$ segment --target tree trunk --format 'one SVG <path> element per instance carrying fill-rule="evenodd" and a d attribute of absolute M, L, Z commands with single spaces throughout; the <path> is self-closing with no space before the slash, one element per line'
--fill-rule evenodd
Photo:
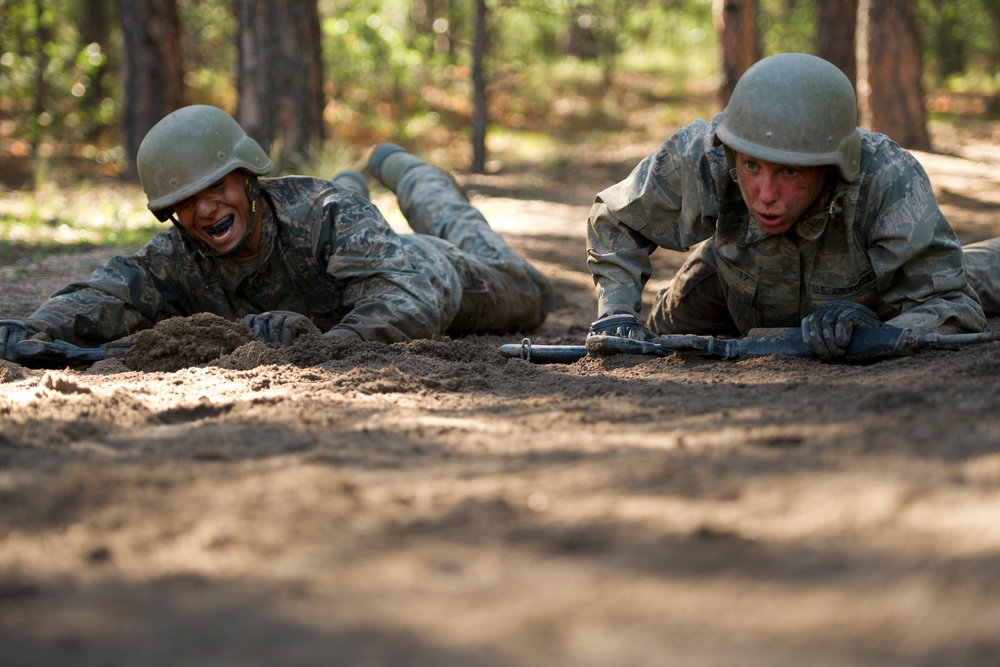
<path fill-rule="evenodd" d="M 887 134 L 902 146 L 917 150 L 931 150 L 921 83 L 922 64 L 914 0 L 859 0 L 858 64 L 859 68 L 858 86 L 862 112 L 862 122 L 875 131 Z"/>
<path fill-rule="evenodd" d="M 748 68 L 760 59 L 761 54 L 756 23 L 758 8 L 758 0 L 713 0 L 713 11 L 716 30 L 718 34 L 721 47 L 723 79 L 720 86 L 718 98 L 721 106 L 726 106 L 739 79 Z"/>
<path fill-rule="evenodd" d="M 184 104 L 184 95 L 180 20 L 176 0 L 119 0 L 119 7 L 123 38 L 122 77 L 124 94 L 122 123 L 128 166 L 124 176 L 134 181 L 138 177 L 135 165 L 135 158 L 139 145 L 146 134 L 159 120 Z"/>
<path fill-rule="evenodd" d="M 412 0 L 410 11 L 410 22 L 408 40 L 408 44 L 412 49 L 418 46 L 417 36 L 429 36 L 434 34 L 433 25 L 435 18 L 435 5 L 434 0 Z M 431 57 L 434 52 L 434 41 L 432 37 L 426 44 L 427 48 L 422 50 L 425 57 Z"/>
<path fill-rule="evenodd" d="M 275 0 L 267 3 L 254 0 L 237 0 L 238 36 L 238 67 L 237 80 L 239 99 L 236 117 L 246 132 L 270 153 L 275 164 L 274 173 L 300 168 L 316 154 L 324 136 L 323 114 L 324 102 L 320 24 L 316 0 Z"/>
<path fill-rule="evenodd" d="M 485 0 L 474 0 L 475 8 L 475 25 L 473 47 L 473 65 L 472 69 L 473 87 L 473 103 L 472 136 L 473 157 L 471 171 L 478 174 L 485 173 L 486 153 L 486 137 L 489 120 L 487 107 L 488 101 L 484 68 L 484 63 L 487 46 L 487 9 Z"/>
<path fill-rule="evenodd" d="M 35 92 L 30 135 L 31 154 L 37 158 L 42 137 L 42 125 L 39 119 L 49 106 L 48 96 L 46 94 L 45 75 L 50 59 L 47 48 L 37 48 L 38 59 L 35 68 L 34 86 Z M 35 38 L 41 47 L 48 47 L 52 33 L 50 22 L 45 20 L 45 14 L 41 0 L 35 0 L 33 7 L 35 15 Z"/>
<path fill-rule="evenodd" d="M 444 34 L 446 41 L 445 45 L 448 56 L 448 61 L 453 64 L 457 63 L 458 54 L 457 50 L 462 32 L 461 27 L 465 21 L 465 15 L 457 0 L 447 0 L 445 9 L 448 22 L 448 26 L 447 30 Z"/>
<path fill-rule="evenodd" d="M 855 38 L 857 21 L 858 0 L 824 0 L 816 3 L 817 11 L 817 26 L 816 55 L 827 60 L 835 65 L 845 73 L 853 84 L 857 82 L 857 67 Z"/>
<path fill-rule="evenodd" d="M 109 68 L 109 63 L 107 59 L 110 53 L 109 45 L 110 39 L 110 22 L 112 14 L 111 4 L 106 0 L 86 0 L 83 9 L 83 18 L 80 24 L 80 30 L 82 41 L 85 45 L 96 44 L 100 47 L 101 52 L 105 59 L 103 64 L 94 70 L 81 105 L 85 108 L 91 110 L 98 109 L 106 95 L 103 83 L 105 73 Z"/>
<path fill-rule="evenodd" d="M 613 78 L 621 48 L 619 47 L 618 36 L 625 29 L 628 12 L 628 2 L 624 0 L 613 0 L 610 4 L 609 15 L 605 20 L 605 25 L 609 20 L 611 25 L 600 31 L 602 48 L 601 53 L 603 80 L 606 90 L 610 90 L 613 85 Z"/>

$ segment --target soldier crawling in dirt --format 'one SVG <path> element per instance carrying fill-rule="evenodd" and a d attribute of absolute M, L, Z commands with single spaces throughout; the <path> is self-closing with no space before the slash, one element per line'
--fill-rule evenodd
<path fill-rule="evenodd" d="M 926 173 L 914 157 L 886 136 L 857 128 L 857 104 L 852 84 L 839 68 L 808 54 L 786 53 L 762 59 L 741 77 L 726 108 L 711 121 L 697 120 L 678 130 L 624 180 L 598 194 L 588 225 L 588 264 L 596 283 L 599 317 L 591 326 L 592 333 L 650 340 L 661 334 L 745 335 L 755 327 L 801 327 L 805 348 L 823 361 L 843 358 L 855 328 L 908 327 L 916 333 L 980 332 L 985 328 L 985 315 L 1000 315 L 1000 237 L 963 247 L 939 208 Z M 668 286 L 658 294 L 644 324 L 639 319 L 642 291 L 652 272 L 649 256 L 658 246 L 684 252 L 700 242 Z"/>
<path fill-rule="evenodd" d="M 369 199 L 366 178 L 357 171 L 343 171 L 331 181 L 301 176 L 262 178 L 273 166 L 266 153 L 225 111 L 197 104 L 173 112 L 151 129 L 139 147 L 137 165 L 149 208 L 160 221 L 172 221 L 173 228 L 154 237 L 134 255 L 110 259 L 87 280 L 63 287 L 25 320 L 0 320 L 0 358 L 17 361 L 16 343 L 27 337 L 65 341 L 80 346 L 103 344 L 151 327 L 165 318 L 209 312 L 231 319 L 242 318 L 265 341 L 287 344 L 304 332 L 357 340 L 394 342 L 445 334 L 499 333 L 539 326 L 547 315 L 551 290 L 548 280 L 508 246 L 467 200 L 449 175 L 395 144 L 381 144 L 371 152 L 367 172 L 395 193 L 401 210 L 416 234 L 397 235 Z"/>

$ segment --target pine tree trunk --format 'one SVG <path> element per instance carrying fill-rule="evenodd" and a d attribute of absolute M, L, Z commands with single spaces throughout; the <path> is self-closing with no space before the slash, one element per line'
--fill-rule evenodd
<path fill-rule="evenodd" d="M 914 0 L 861 0 L 859 7 L 859 67 L 858 88 L 862 104 L 862 122 L 875 131 L 886 134 L 904 147 L 917 150 L 931 150 L 931 145 L 927 125 L 921 80 L 922 66 Z"/>
<path fill-rule="evenodd" d="M 857 79 L 857 69 L 855 35 L 857 22 L 858 0 L 825 0 L 816 3 L 817 30 L 816 55 L 827 60 L 835 65 L 845 73 L 853 84 Z"/>
<path fill-rule="evenodd" d="M 474 91 L 473 98 L 472 136 L 473 158 L 471 172 L 480 174 L 485 173 L 486 153 L 486 137 L 489 120 L 487 106 L 488 102 L 484 64 L 487 47 L 487 9 L 485 0 L 474 0 L 475 6 L 475 25 L 473 49 L 473 63 L 472 74 Z"/>
<path fill-rule="evenodd" d="M 722 52 L 722 72 L 723 76 L 718 95 L 720 106 L 726 107 L 738 80 L 747 69 L 760 59 L 760 48 L 756 22 L 758 7 L 758 0 L 713 0 L 713 12 Z"/>
<path fill-rule="evenodd" d="M 110 47 L 111 19 L 113 15 L 113 6 L 106 0 L 86 0 L 82 9 L 82 19 L 80 23 L 80 36 L 84 45 L 97 44 L 100 48 L 105 60 L 103 64 L 95 70 L 82 102 L 83 107 L 92 111 L 98 108 L 106 96 L 103 80 L 106 72 L 111 67 L 107 59 L 111 51 Z M 91 130 L 88 134 L 92 139 L 95 131 Z"/>
<path fill-rule="evenodd" d="M 124 94 L 122 123 L 128 164 L 124 177 L 135 181 L 138 177 L 135 165 L 135 159 L 140 143 L 150 129 L 166 115 L 184 105 L 184 95 L 180 19 L 176 0 L 120 0 L 119 6 L 124 44 L 122 63 L 122 77 Z"/>
<path fill-rule="evenodd" d="M 237 79 L 239 99 L 236 117 L 246 132 L 260 143 L 271 156 L 275 166 L 272 173 L 276 174 L 303 167 L 318 151 L 324 135 L 323 115 L 324 97 L 322 86 L 323 75 L 320 26 L 316 0 L 274 0 L 270 2 L 258 2 L 254 0 L 237 0 L 238 36 L 238 54 Z"/>

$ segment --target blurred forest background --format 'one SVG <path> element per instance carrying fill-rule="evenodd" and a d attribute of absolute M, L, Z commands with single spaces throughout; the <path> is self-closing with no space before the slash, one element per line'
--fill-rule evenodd
<path fill-rule="evenodd" d="M 133 155 L 146 131 L 169 111 L 186 104 L 207 103 L 227 109 L 275 157 L 277 173 L 324 173 L 344 165 L 357 166 L 376 142 L 396 141 L 455 171 L 496 174 L 519 165 L 543 172 L 569 168 L 583 158 L 626 145 L 662 140 L 684 122 L 720 111 L 737 76 L 760 57 L 783 51 L 807 51 L 829 58 L 858 83 L 862 125 L 888 133 L 910 149 L 933 149 L 928 123 L 990 123 L 1000 111 L 1000 0 L 324 0 L 0 0 L 0 189 L 35 193 L 52 182 L 63 188 L 88 188 L 97 181 L 134 182 Z M 11 223 L 48 215 L 21 205 L 0 209 L 0 242 L 10 242 Z"/>

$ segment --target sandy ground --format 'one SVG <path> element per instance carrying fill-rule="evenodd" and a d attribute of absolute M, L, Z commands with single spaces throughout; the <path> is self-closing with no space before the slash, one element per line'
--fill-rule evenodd
<path fill-rule="evenodd" d="M 306 341 L 281 351 L 251 340 L 236 326 L 208 316 L 166 322 L 141 339 L 128 357 L 71 369 L 30 369 L 0 361 L 0 665 L 339 665 L 527 667 L 637 665 L 986 665 L 1000 661 L 1000 342 L 851 366 L 769 357 L 732 362 L 685 357 L 585 359 L 570 365 L 539 365 L 499 356 L 499 346 L 520 336 L 423 341 L 394 346 Z M 516 176 L 465 179 L 478 205 L 558 285 L 559 301 L 534 343 L 579 343 L 595 314 L 592 284 L 584 265 L 584 225 L 594 191 L 629 172 L 632 157 L 550 187 L 560 198 L 519 199 Z M 995 151 L 962 158 L 920 154 L 946 211 L 965 242 L 1000 235 L 1000 168 Z M 86 274 L 104 256 L 93 252 L 23 261 L 0 268 L 0 313 L 24 316 L 59 285 Z M 684 258 L 660 251 L 650 295 Z"/>

